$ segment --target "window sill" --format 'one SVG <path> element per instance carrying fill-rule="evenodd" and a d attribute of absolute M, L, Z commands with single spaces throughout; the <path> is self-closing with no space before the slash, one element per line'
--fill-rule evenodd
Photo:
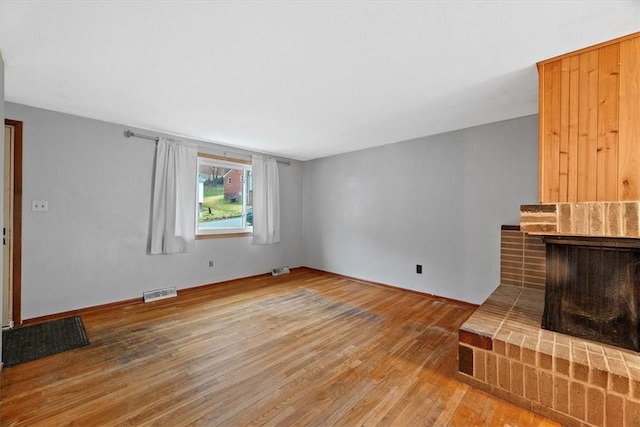
<path fill-rule="evenodd" d="M 197 240 L 214 239 L 224 238 L 245 237 L 251 236 L 253 234 L 250 232 L 238 232 L 234 233 L 227 233 L 205 234 L 199 234 L 195 236 L 196 241 Z"/>

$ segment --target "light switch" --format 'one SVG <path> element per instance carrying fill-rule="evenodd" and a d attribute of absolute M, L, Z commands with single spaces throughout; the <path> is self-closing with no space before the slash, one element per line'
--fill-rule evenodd
<path fill-rule="evenodd" d="M 35 212 L 47 212 L 48 210 L 48 202 L 46 201 L 32 200 L 32 211 Z"/>

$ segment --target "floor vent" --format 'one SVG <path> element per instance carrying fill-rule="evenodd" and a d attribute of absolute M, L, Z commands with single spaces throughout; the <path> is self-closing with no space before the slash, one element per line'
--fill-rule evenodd
<path fill-rule="evenodd" d="M 159 300 L 178 296 L 177 295 L 177 291 L 175 287 L 170 287 L 172 288 L 167 288 L 149 291 L 144 292 L 143 295 L 144 301 L 145 303 Z"/>
<path fill-rule="evenodd" d="M 272 269 L 272 276 L 277 276 L 285 274 L 287 274 L 290 272 L 289 268 L 285 266 L 286 267 L 277 267 Z"/>

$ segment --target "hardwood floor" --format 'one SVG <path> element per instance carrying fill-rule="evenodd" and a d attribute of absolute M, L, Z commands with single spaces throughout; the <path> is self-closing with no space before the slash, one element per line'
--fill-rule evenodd
<path fill-rule="evenodd" d="M 82 315 L 91 342 L 89 346 L 2 370 L 0 389 L 0 425 L 81 425 L 237 426 L 260 425 L 432 426 L 441 425 L 545 426 L 557 424 L 458 382 L 454 377 L 457 367 L 457 329 L 472 312 L 471 308 L 422 295 L 373 285 L 308 269 L 295 269 L 288 275 L 276 277 L 262 276 L 181 292 L 177 298 L 145 304 L 139 303 L 84 311 Z"/>

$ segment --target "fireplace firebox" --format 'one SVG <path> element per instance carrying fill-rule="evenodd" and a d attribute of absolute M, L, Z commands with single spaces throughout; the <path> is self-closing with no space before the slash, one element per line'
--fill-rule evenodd
<path fill-rule="evenodd" d="M 640 352 L 640 335 L 638 319 L 640 315 L 640 239 L 632 239 L 589 237 L 548 236 L 544 238 L 546 249 L 546 275 L 545 304 L 542 322 L 542 328 L 621 347 Z"/>

